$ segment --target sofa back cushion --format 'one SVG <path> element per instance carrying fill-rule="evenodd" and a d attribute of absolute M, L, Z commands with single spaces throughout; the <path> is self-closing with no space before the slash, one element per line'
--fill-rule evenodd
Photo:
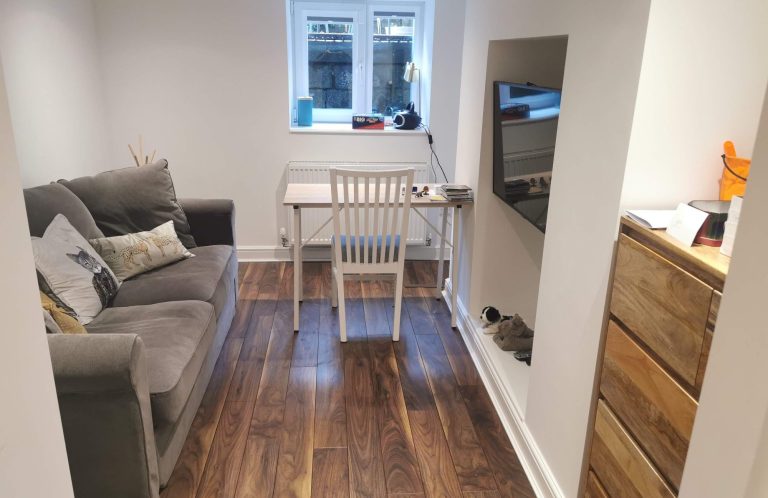
<path fill-rule="evenodd" d="M 67 188 L 59 184 L 53 183 L 23 190 L 30 232 L 32 236 L 41 237 L 56 215 L 61 214 L 65 216 L 76 230 L 86 239 L 99 238 L 104 236 L 85 204 Z"/>
<path fill-rule="evenodd" d="M 91 238 L 110 237 L 151 230 L 168 221 L 173 221 L 177 235 L 186 248 L 196 247 L 186 215 L 177 200 L 174 187 L 166 160 L 161 160 L 152 164 L 139 167 L 132 167 L 104 172 L 93 176 L 58 181 L 74 193 L 88 207 L 103 235 Z"/>

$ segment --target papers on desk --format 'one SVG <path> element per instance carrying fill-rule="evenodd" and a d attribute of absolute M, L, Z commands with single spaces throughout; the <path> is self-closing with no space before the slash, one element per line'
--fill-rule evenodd
<path fill-rule="evenodd" d="M 627 215 L 629 218 L 647 228 L 652 229 L 663 229 L 668 227 L 677 210 L 628 210 Z"/>

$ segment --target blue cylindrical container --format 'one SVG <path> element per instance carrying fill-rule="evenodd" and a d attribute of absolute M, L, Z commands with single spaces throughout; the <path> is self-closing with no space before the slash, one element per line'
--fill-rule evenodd
<path fill-rule="evenodd" d="M 298 97 L 297 102 L 297 126 L 311 126 L 313 119 L 313 97 L 309 96 L 305 97 Z"/>

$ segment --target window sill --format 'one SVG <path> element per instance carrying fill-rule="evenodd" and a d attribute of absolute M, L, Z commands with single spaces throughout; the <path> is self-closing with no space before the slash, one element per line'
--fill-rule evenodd
<path fill-rule="evenodd" d="M 381 135 L 385 136 L 402 135 L 417 135 L 425 133 L 423 129 L 407 130 L 399 130 L 389 126 L 382 130 L 368 129 L 353 129 L 351 124 L 345 123 L 316 123 L 311 126 L 306 127 L 302 127 L 291 125 L 289 129 L 289 133 L 304 134 L 325 134 L 348 135 Z"/>

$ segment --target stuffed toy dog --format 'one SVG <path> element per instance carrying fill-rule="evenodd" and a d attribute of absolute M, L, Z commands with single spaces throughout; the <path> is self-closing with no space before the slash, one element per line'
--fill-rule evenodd
<path fill-rule="evenodd" d="M 494 334 L 498 333 L 499 327 L 501 322 L 513 318 L 510 316 L 506 316 L 501 314 L 498 309 L 492 306 L 487 306 L 481 311 L 480 319 L 483 325 L 483 333 L 488 334 Z"/>
<path fill-rule="evenodd" d="M 520 316 L 516 314 L 512 318 L 499 321 L 498 330 L 493 339 L 496 344 L 504 351 L 511 351 L 532 350 L 534 331 L 528 327 Z"/>

